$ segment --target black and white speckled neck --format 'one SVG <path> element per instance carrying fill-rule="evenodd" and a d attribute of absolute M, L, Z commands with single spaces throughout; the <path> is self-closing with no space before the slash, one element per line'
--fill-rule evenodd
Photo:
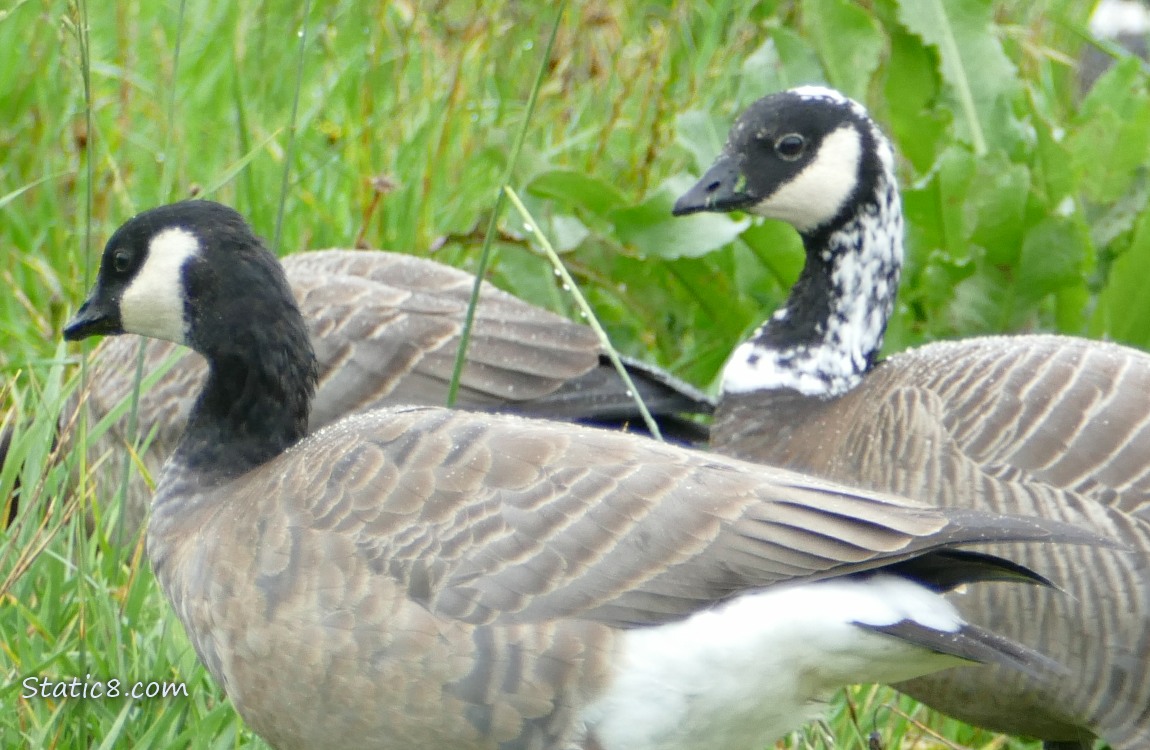
<path fill-rule="evenodd" d="M 676 213 L 738 209 L 790 222 L 800 231 L 806 251 L 806 264 L 786 303 L 734 352 L 724 371 L 722 388 L 725 394 L 787 388 L 805 395 L 830 398 L 854 388 L 875 359 L 893 306 L 903 258 L 903 220 L 890 143 L 860 105 L 828 88 L 804 87 L 764 98 L 750 107 L 736 122 L 724 151 L 710 171 L 676 204 Z"/>

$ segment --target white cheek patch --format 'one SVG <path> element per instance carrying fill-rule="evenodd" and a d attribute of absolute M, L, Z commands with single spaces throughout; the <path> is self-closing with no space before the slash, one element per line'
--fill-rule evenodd
<path fill-rule="evenodd" d="M 788 222 L 801 232 L 808 232 L 831 221 L 839 212 L 856 187 L 862 150 L 860 134 L 853 126 L 843 126 L 827 135 L 819 148 L 815 158 L 806 168 L 764 200 L 749 209 L 751 213 Z"/>
<path fill-rule="evenodd" d="M 149 250 L 143 265 L 122 295 L 120 306 L 122 327 L 128 332 L 171 341 L 186 345 L 187 325 L 184 315 L 184 293 L 181 276 L 181 271 L 186 262 L 200 251 L 200 243 L 194 235 L 182 228 L 171 228 L 158 233 L 149 244 Z"/>

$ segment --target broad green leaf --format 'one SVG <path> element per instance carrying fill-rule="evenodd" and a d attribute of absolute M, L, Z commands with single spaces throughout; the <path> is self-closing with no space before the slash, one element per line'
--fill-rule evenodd
<path fill-rule="evenodd" d="M 993 264 L 1013 264 L 1018 259 L 1026 227 L 1025 215 L 1030 186 L 1030 176 L 1026 165 L 1009 163 L 1000 152 L 996 152 L 987 159 L 978 162 L 967 205 L 969 221 L 972 228 L 970 240 L 986 249 L 986 259 Z"/>
<path fill-rule="evenodd" d="M 1034 197 L 1038 198 L 1048 206 L 1058 205 L 1068 196 L 1078 195 L 1077 179 L 1074 170 L 1072 157 L 1068 150 L 1064 127 L 1060 124 L 1050 121 L 1036 111 L 1029 121 L 1035 132 L 1035 147 L 1030 159 L 1032 164 L 1031 183 Z"/>
<path fill-rule="evenodd" d="M 918 324 L 919 338 L 935 338 L 954 334 L 955 330 L 948 320 L 948 308 L 955 294 L 956 285 L 975 273 L 975 262 L 969 259 L 957 261 L 938 250 L 926 253 L 915 250 L 908 254 L 901 278 L 898 304 L 910 307 L 912 316 Z"/>
<path fill-rule="evenodd" d="M 588 174 L 572 170 L 556 169 L 538 174 L 526 187 L 525 191 L 532 195 L 542 198 L 549 198 L 568 208 L 579 208 L 601 217 L 627 203 L 622 193 L 608 182 Z"/>
<path fill-rule="evenodd" d="M 576 314 L 571 296 L 562 290 L 547 259 L 539 253 L 518 247 L 506 247 L 498 250 L 491 262 L 489 279 L 499 287 L 533 304 L 563 313 L 573 318 Z"/>
<path fill-rule="evenodd" d="M 1145 128 L 1150 127 L 1150 106 L 1132 122 L 1116 111 L 1106 110 L 1085 124 L 1069 141 L 1069 148 L 1082 193 L 1088 201 L 1095 203 L 1109 203 L 1115 201 L 1130 188 L 1138 167 L 1144 163 L 1144 153 L 1150 134 Z"/>
<path fill-rule="evenodd" d="M 735 111 L 739 111 L 765 95 L 801 85 L 825 82 L 825 76 L 818 55 L 809 40 L 789 29 L 777 26 L 770 29 L 764 41 L 744 59 L 739 70 L 737 92 L 733 103 Z"/>
<path fill-rule="evenodd" d="M 1058 216 L 1052 216 L 1043 220 L 1027 232 L 1020 254 L 1017 273 L 1017 289 L 1023 301 L 1029 303 L 1047 295 L 1084 282 L 1083 273 L 1088 251 L 1087 241 L 1072 220 Z"/>
<path fill-rule="evenodd" d="M 590 230 L 575 216 L 564 214 L 557 214 L 550 217 L 546 234 L 556 251 L 561 252 L 568 252 L 579 246 L 590 235 Z"/>
<path fill-rule="evenodd" d="M 951 121 L 950 112 L 932 106 L 938 95 L 940 84 L 934 54 L 926 48 L 920 38 L 896 26 L 890 33 L 890 59 L 886 72 L 882 105 L 886 108 L 888 126 L 902 156 L 911 162 L 918 173 L 925 173 L 935 161 L 940 141 Z"/>
<path fill-rule="evenodd" d="M 750 226 L 742 233 L 741 238 L 762 265 L 769 270 L 779 285 L 787 289 L 796 282 L 805 262 L 805 252 L 799 235 L 791 226 L 779 221 L 764 221 Z"/>
<path fill-rule="evenodd" d="M 1118 61 L 1097 81 L 1079 107 L 1079 117 L 1087 119 L 1109 109 L 1123 110 L 1136 105 L 1138 94 L 1144 93 L 1145 83 L 1145 73 L 1142 62 L 1134 57 L 1127 57 Z"/>
<path fill-rule="evenodd" d="M 804 25 L 809 35 L 814 41 L 829 82 L 849 96 L 860 100 L 864 99 L 870 79 L 878 67 L 885 40 L 881 28 L 868 12 L 851 0 L 804 0 L 802 5 Z"/>
<path fill-rule="evenodd" d="M 1010 305 L 1014 292 L 1006 277 L 995 268 L 988 268 L 962 279 L 953 286 L 953 296 L 946 310 L 945 318 L 934 320 L 936 334 L 946 330 L 939 327 L 949 324 L 950 330 L 945 332 L 951 335 L 964 336 L 1004 330 L 1008 327 Z"/>
<path fill-rule="evenodd" d="M 953 145 L 944 152 L 928 178 L 915 187 L 903 189 L 904 211 L 908 220 L 908 246 L 913 252 L 924 255 L 940 249 L 949 258 L 958 261 L 967 259 L 971 253 L 965 208 L 976 169 L 976 161 L 969 151 L 961 146 Z"/>
<path fill-rule="evenodd" d="M 1005 145 L 1017 137 L 1010 120 L 1009 105 L 1018 88 L 1017 72 L 994 33 L 993 17 L 994 5 L 991 0 L 900 0 L 899 19 L 906 27 L 938 51 L 942 75 L 961 115 L 956 120 L 959 136 L 972 145 L 976 154 L 982 156 L 993 145 Z"/>
<path fill-rule="evenodd" d="M 675 132 L 676 142 L 692 153 L 697 171 L 701 174 L 707 169 L 718 155 L 724 144 L 729 123 L 725 125 L 715 116 L 700 110 L 689 110 L 678 115 L 675 119 Z"/>
<path fill-rule="evenodd" d="M 633 207 L 615 210 L 610 216 L 620 241 L 635 248 L 640 255 L 670 259 L 705 255 L 731 242 L 751 224 L 749 219 L 735 220 L 726 214 L 703 213 L 682 217 L 673 217 L 671 212 L 675 199 L 693 185 L 695 179 L 683 174 L 668 180 L 643 202 Z"/>
<path fill-rule="evenodd" d="M 751 269 L 735 260 L 740 251 L 735 245 L 699 258 L 684 258 L 666 263 L 674 284 L 683 291 L 675 293 L 677 308 L 670 319 L 681 340 L 691 342 L 690 355 L 678 364 L 677 369 L 704 388 L 710 388 L 733 348 L 773 308 L 777 298 L 773 296 L 768 304 L 756 304 L 756 298 L 749 293 L 753 283 L 763 276 L 761 268 Z"/>
<path fill-rule="evenodd" d="M 1093 296 L 1087 283 L 1083 282 L 1066 287 L 1055 292 L 1054 300 L 1055 304 L 1055 323 L 1058 331 L 1065 334 L 1074 335 L 1082 335 L 1088 332 L 1088 319 L 1087 310 L 1092 306 Z"/>
<path fill-rule="evenodd" d="M 770 34 L 778 53 L 778 62 L 773 80 L 768 80 L 763 94 L 775 92 L 802 85 L 824 83 L 826 79 L 819 57 L 810 41 L 789 29 L 779 27 L 771 30 Z"/>
<path fill-rule="evenodd" d="M 1091 240 L 1096 247 L 1105 247 L 1122 235 L 1132 230 L 1140 214 L 1150 203 L 1150 182 L 1145 175 L 1139 175 L 1131 189 L 1116 201 L 1104 207 L 1091 224 Z"/>
<path fill-rule="evenodd" d="M 1150 348 L 1150 301 L 1146 289 L 1146 281 L 1150 276 L 1150 210 L 1141 215 L 1129 248 L 1115 260 L 1110 268 L 1106 285 L 1099 296 L 1098 305 L 1092 327 L 1092 333 L 1145 348 Z"/>
<path fill-rule="evenodd" d="M 739 84 L 735 101 L 740 110 L 761 97 L 788 87 L 780 78 L 781 62 L 777 44 L 774 38 L 768 35 L 763 41 L 742 63 L 739 74 Z"/>
<path fill-rule="evenodd" d="M 1130 189 L 1132 182 L 1150 154 L 1150 103 L 1138 60 L 1132 58 L 1121 62 L 1105 74 L 1096 84 L 1082 107 L 1080 123 L 1068 139 L 1067 149 L 1072 157 L 1081 190 L 1090 202 L 1111 203 Z"/>

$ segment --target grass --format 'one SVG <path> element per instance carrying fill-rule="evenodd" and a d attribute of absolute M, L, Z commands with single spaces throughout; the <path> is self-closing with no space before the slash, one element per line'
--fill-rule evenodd
<path fill-rule="evenodd" d="M 0 743 L 3 747 L 259 747 L 200 666 L 136 547 L 124 551 L 107 543 L 109 517 L 89 536 L 84 525 L 92 472 L 80 442 L 52 442 L 52 429 L 78 379 L 79 350 L 60 347 L 58 330 L 86 292 L 99 248 L 116 225 L 138 210 L 192 195 L 207 195 L 237 207 L 282 252 L 350 244 L 413 252 L 473 270 L 505 174 L 575 276 L 619 350 L 658 362 L 699 385 L 710 385 L 731 346 L 779 302 L 802 260 L 789 229 L 714 217 L 711 224 L 669 224 L 669 193 L 716 152 L 734 112 L 778 86 L 828 79 L 862 97 L 893 133 L 902 155 L 912 255 L 888 346 L 896 349 L 931 338 L 999 330 L 1046 329 L 1120 338 L 1143 346 L 1150 338 L 1150 308 L 1134 279 L 1150 254 L 1143 171 L 1148 149 L 1139 129 L 1148 116 L 1145 74 L 1133 60 L 1121 64 L 1084 103 L 1076 94 L 1073 64 L 1082 48 L 1086 3 L 962 0 L 970 17 L 933 19 L 953 43 L 932 47 L 901 2 L 878 0 L 858 6 L 845 0 L 618 4 L 589 0 L 568 4 L 516 164 L 508 163 L 550 29 L 551 14 L 524 2 L 313 2 L 305 19 L 298 2 L 193 0 L 180 3 L 15 0 L 0 10 L 0 246 L 8 261 L 0 266 L 0 367 L 16 455 L 0 475 L 4 498 L 20 479 L 21 516 L 0 540 Z M 881 691 L 861 687 L 834 704 L 828 725 L 789 738 L 795 748 L 865 748 L 874 729 L 885 748 L 1034 748 L 1038 745 L 970 729 Z M 499 285 L 540 305 L 575 313 L 517 213 L 502 213 L 488 275 Z M 24 678 L 86 677 L 186 683 L 189 697 L 137 701 L 24 698 Z M 969 50 L 1008 66 L 989 105 L 977 97 L 988 89 L 962 61 Z M 850 38 L 875 55 L 843 63 L 835 38 Z M 1042 237 L 1055 237 L 1058 253 L 1032 259 Z"/>

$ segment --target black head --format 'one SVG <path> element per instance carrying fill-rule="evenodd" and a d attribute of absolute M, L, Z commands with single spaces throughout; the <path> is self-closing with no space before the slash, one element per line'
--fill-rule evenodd
<path fill-rule="evenodd" d="M 236 476 L 271 458 L 306 434 L 308 411 L 316 380 L 316 362 L 305 324 L 281 266 L 235 210 L 207 201 L 186 201 L 143 212 L 118 228 L 106 245 L 94 290 L 64 332 L 72 340 L 99 334 L 132 333 L 175 341 L 200 351 L 209 363 L 209 377 L 193 408 L 177 454 L 182 465 L 216 481 Z"/>
<path fill-rule="evenodd" d="M 862 106 L 835 91 L 819 87 L 802 87 L 764 97 L 750 106 L 736 121 L 720 156 L 699 181 L 674 204 L 674 215 L 684 215 L 696 212 L 741 210 L 786 221 L 805 233 L 824 227 L 849 212 L 850 203 L 873 188 L 878 175 L 889 168 L 889 147 Z"/>
<path fill-rule="evenodd" d="M 115 232 L 105 246 L 96 283 L 86 302 L 64 329 L 65 339 L 77 340 L 94 335 L 133 333 L 175 341 L 203 350 L 205 334 L 243 319 L 244 313 L 232 311 L 239 303 L 258 310 L 268 305 L 263 298 L 279 301 L 272 306 L 295 305 L 280 265 L 237 212 L 216 202 L 195 200 L 158 207 L 133 217 Z"/>

